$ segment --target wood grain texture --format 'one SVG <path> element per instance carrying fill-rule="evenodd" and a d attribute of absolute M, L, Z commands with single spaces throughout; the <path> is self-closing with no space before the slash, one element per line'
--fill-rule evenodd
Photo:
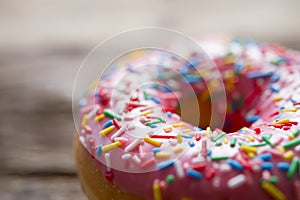
<path fill-rule="evenodd" d="M 1 115 L 0 120 L 0 200 L 13 200 L 30 199 L 34 200 L 43 199 L 55 200 L 78 199 L 86 199 L 82 192 L 77 178 L 73 152 L 73 138 L 75 131 L 72 115 L 71 102 L 71 95 L 73 79 L 77 68 L 80 64 L 84 54 L 80 52 L 76 52 L 68 50 L 62 50 L 58 51 L 49 51 L 16 53 L 11 53 L 0 56 L 0 111 Z"/>

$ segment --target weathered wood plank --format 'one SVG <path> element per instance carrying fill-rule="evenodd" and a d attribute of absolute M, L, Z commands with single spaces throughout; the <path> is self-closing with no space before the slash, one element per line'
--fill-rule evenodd
<path fill-rule="evenodd" d="M 22 200 L 26 199 L 35 200 L 68 200 L 72 199 L 77 200 L 87 200 L 83 193 L 76 177 L 42 177 L 44 178 L 37 177 L 33 177 L 5 176 L 1 177 L 0 188 L 0 200 Z"/>

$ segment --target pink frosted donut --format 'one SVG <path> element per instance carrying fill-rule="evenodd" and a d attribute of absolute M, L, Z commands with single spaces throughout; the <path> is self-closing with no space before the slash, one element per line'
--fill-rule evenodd
<path fill-rule="evenodd" d="M 213 79 L 204 84 L 201 76 L 195 72 L 193 66 L 198 64 L 197 55 L 190 55 L 190 65 L 176 65 L 176 59 L 172 60 L 175 71 L 165 68 L 153 67 L 138 69 L 130 67 L 117 68 L 107 72 L 80 103 L 80 119 L 79 148 L 84 147 L 84 153 L 77 157 L 79 176 L 83 181 L 83 187 L 90 199 L 121 199 L 186 200 L 209 199 L 243 200 L 250 199 L 300 199 L 300 162 L 299 158 L 300 144 L 299 128 L 300 112 L 300 53 L 278 46 L 246 40 L 221 38 L 205 40 L 199 42 L 216 64 L 222 76 L 226 92 L 226 117 L 224 127 L 211 128 L 204 125 L 200 128 L 182 120 L 178 113 L 178 99 L 188 96 L 182 93 L 187 85 L 191 86 L 199 101 L 200 113 L 204 105 L 211 105 L 209 95 L 218 94 L 218 84 L 214 84 Z M 134 63 L 142 60 L 148 62 L 160 53 L 150 54 L 146 51 L 141 51 L 130 56 Z M 154 82 L 158 80 L 168 81 L 178 91 L 172 91 L 168 88 Z M 85 154 L 94 166 L 83 173 L 87 160 L 79 158 Z M 93 179 L 104 179 L 98 186 Z M 140 81 L 149 82 L 147 86 L 140 86 Z M 213 93 L 207 94 L 207 88 L 212 89 Z M 186 82 L 180 82 L 181 78 L 176 77 L 184 77 Z"/>

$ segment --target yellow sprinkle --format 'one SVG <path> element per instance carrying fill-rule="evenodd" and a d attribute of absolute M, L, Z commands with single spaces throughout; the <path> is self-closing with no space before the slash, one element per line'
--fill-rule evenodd
<path fill-rule="evenodd" d="M 181 132 L 183 133 L 188 133 L 192 131 L 190 129 L 186 129 Z"/>
<path fill-rule="evenodd" d="M 223 139 L 224 143 L 224 144 L 228 144 L 228 138 L 226 137 Z"/>
<path fill-rule="evenodd" d="M 161 190 L 159 184 L 158 183 L 154 183 L 153 186 L 152 190 L 153 188 L 153 196 L 154 200 L 162 200 Z"/>
<path fill-rule="evenodd" d="M 178 153 L 182 151 L 184 149 L 180 147 L 178 147 L 174 149 L 173 150 L 174 153 Z"/>
<path fill-rule="evenodd" d="M 95 122 L 102 120 L 105 116 L 104 114 L 99 114 L 101 115 L 96 116 L 94 119 Z"/>
<path fill-rule="evenodd" d="M 287 160 L 291 160 L 293 158 L 294 154 L 294 152 L 292 151 L 288 151 L 282 156 Z"/>
<path fill-rule="evenodd" d="M 247 138 L 252 142 L 256 141 L 255 140 L 255 138 L 250 135 L 247 135 Z"/>
<path fill-rule="evenodd" d="M 104 146 L 101 148 L 102 152 L 106 152 L 111 150 L 117 147 L 121 146 L 122 143 L 119 141 L 112 143 Z"/>
<path fill-rule="evenodd" d="M 211 134 L 211 130 L 210 127 L 207 127 L 206 130 L 206 137 L 209 138 L 210 138 Z"/>
<path fill-rule="evenodd" d="M 278 147 L 278 149 L 281 153 L 285 153 L 285 151 L 284 147 Z"/>
<path fill-rule="evenodd" d="M 281 112 L 297 112 L 297 108 L 292 108 L 290 109 L 282 109 Z"/>
<path fill-rule="evenodd" d="M 152 144 L 152 145 L 157 147 L 161 146 L 162 142 L 161 142 L 157 140 L 152 139 L 148 137 L 146 137 L 145 136 L 144 141 L 150 143 L 148 144 Z"/>
<path fill-rule="evenodd" d="M 88 120 L 88 116 L 86 115 L 84 115 L 81 126 L 83 127 L 87 124 Z"/>
<path fill-rule="evenodd" d="M 168 127 L 164 128 L 164 131 L 171 131 L 172 129 L 171 125 L 170 127 Z"/>
<path fill-rule="evenodd" d="M 274 122 L 273 124 L 285 124 L 290 122 L 290 119 L 286 118 L 285 119 L 279 120 Z"/>
<path fill-rule="evenodd" d="M 295 138 L 294 135 L 290 135 L 288 136 L 289 140 L 293 140 Z"/>
<path fill-rule="evenodd" d="M 282 100 L 283 98 L 278 96 L 276 97 L 274 97 L 274 101 L 278 101 L 277 102 Z"/>
<path fill-rule="evenodd" d="M 174 128 L 183 127 L 187 124 L 184 123 L 177 123 L 172 125 Z"/>
<path fill-rule="evenodd" d="M 248 155 L 250 158 L 254 158 L 255 157 L 255 153 L 251 152 L 249 152 Z"/>
<path fill-rule="evenodd" d="M 170 157 L 170 153 L 162 152 L 158 152 L 155 154 L 157 158 L 169 158 Z"/>
<path fill-rule="evenodd" d="M 246 146 L 242 145 L 241 148 L 243 151 L 249 154 L 250 153 L 256 154 L 257 152 L 257 148 L 256 147 Z"/>
<path fill-rule="evenodd" d="M 150 110 L 145 111 L 140 114 L 140 116 L 145 116 L 150 114 L 154 111 L 150 109 Z"/>
<path fill-rule="evenodd" d="M 231 64 L 235 63 L 235 57 L 233 56 L 228 56 L 224 58 L 224 63 L 227 64 Z"/>
<path fill-rule="evenodd" d="M 113 125 L 112 125 L 108 127 L 107 128 L 100 131 L 99 134 L 103 136 L 104 136 L 109 133 L 113 130 L 114 130 L 115 126 Z"/>
<path fill-rule="evenodd" d="M 285 200 L 286 198 L 284 194 L 279 190 L 271 183 L 266 181 L 262 181 L 262 182 L 261 186 L 263 190 L 264 190 L 271 196 L 272 196 L 273 199 L 278 200 Z"/>
<path fill-rule="evenodd" d="M 92 82 L 88 87 L 90 92 L 91 91 L 93 90 L 99 85 L 100 86 L 99 82 L 97 81 Z"/>
<path fill-rule="evenodd" d="M 177 135 L 177 141 L 178 143 L 182 143 L 182 136 L 179 132 Z"/>
<path fill-rule="evenodd" d="M 226 84 L 226 88 L 230 91 L 232 91 L 234 88 L 234 75 L 233 71 L 229 70 L 228 69 L 225 73 Z"/>

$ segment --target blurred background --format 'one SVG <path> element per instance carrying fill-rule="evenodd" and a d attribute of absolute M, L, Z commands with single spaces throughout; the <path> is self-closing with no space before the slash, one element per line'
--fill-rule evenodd
<path fill-rule="evenodd" d="M 300 28 L 299 24 L 300 14 L 300 0 L 254 0 L 250 1 L 230 0 L 225 1 L 209 0 L 193 0 L 189 1 L 169 0 L 153 0 L 148 2 L 139 0 L 106 1 L 66 0 L 0 0 L 0 7 L 0 154 L 0 200 L 34 199 L 54 200 L 75 199 L 85 199 L 77 180 L 72 149 L 72 140 L 75 130 L 72 117 L 71 103 L 72 87 L 76 72 L 81 63 L 90 50 L 97 44 L 107 38 L 122 31 L 143 26 L 156 26 L 174 29 L 193 37 L 214 33 L 228 33 L 242 37 L 281 44 L 294 49 L 300 49 Z"/>

